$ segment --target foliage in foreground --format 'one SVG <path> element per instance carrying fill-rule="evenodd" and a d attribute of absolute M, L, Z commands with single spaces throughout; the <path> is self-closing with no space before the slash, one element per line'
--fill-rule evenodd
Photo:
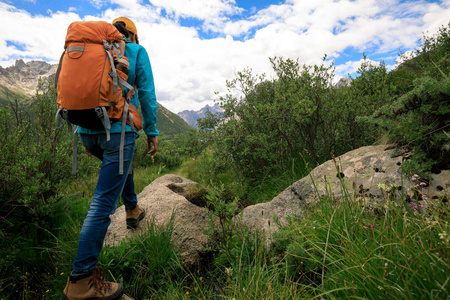
<path fill-rule="evenodd" d="M 279 233 L 279 239 L 276 247 L 285 252 L 288 272 L 292 279 L 307 283 L 317 296 L 321 295 L 331 299 L 352 298 L 377 299 L 444 299 L 449 289 L 450 260 L 449 244 L 448 197 L 431 204 L 422 200 L 405 201 L 406 197 L 390 192 L 382 204 L 368 205 L 359 199 L 344 199 L 336 202 L 332 196 L 321 200 L 307 215 L 304 220 L 292 220 L 290 226 Z"/>
<path fill-rule="evenodd" d="M 50 229 L 57 225 L 57 221 L 53 217 L 59 210 L 56 204 L 58 200 L 56 189 L 61 181 L 70 175 L 70 140 L 65 131 L 56 130 L 53 122 L 54 118 L 54 98 L 55 92 L 47 81 L 41 81 L 35 97 L 24 104 L 17 103 L 10 110 L 0 109 L 0 239 L 2 240 L 0 248 L 0 293 L 25 290 L 35 290 L 40 283 L 35 280 L 29 280 L 40 270 L 46 271 L 47 252 L 40 250 L 29 250 L 35 247 L 43 247 L 50 246 L 47 242 L 50 237 L 43 228 Z"/>
<path fill-rule="evenodd" d="M 362 118 L 380 127 L 386 131 L 391 141 L 414 152 L 414 156 L 405 166 L 409 171 L 413 170 L 423 176 L 430 173 L 437 173 L 450 167 L 449 134 L 450 116 L 450 24 L 446 27 L 442 27 L 436 35 L 424 38 L 423 43 L 416 53 L 417 57 L 409 58 L 396 70 L 389 75 L 396 84 L 397 93 L 392 96 L 391 100 L 376 111 L 369 118 Z"/>
<path fill-rule="evenodd" d="M 277 299 L 314 298 L 337 299 L 347 298 L 370 299 L 444 299 L 448 295 L 450 267 L 450 233 L 448 196 L 429 202 L 426 197 L 426 184 L 417 174 L 411 179 L 417 183 L 416 198 L 411 200 L 400 191 L 393 191 L 387 187 L 384 201 L 373 203 L 368 199 L 347 198 L 337 200 L 331 195 L 323 198 L 299 219 L 293 216 L 288 225 L 275 234 L 272 248 L 267 248 L 264 235 L 256 231 L 249 231 L 244 224 L 232 222 L 233 209 L 220 198 L 221 187 L 215 187 L 209 199 L 217 206 L 224 208 L 217 215 L 221 221 L 219 225 L 210 226 L 216 239 L 210 239 L 216 252 L 212 269 L 221 284 L 221 290 L 225 298 L 248 299 Z"/>

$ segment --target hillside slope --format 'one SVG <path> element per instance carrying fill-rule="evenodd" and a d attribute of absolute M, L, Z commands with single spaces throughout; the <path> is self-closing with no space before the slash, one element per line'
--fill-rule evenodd
<path fill-rule="evenodd" d="M 158 119 L 157 128 L 162 134 L 167 135 L 173 135 L 183 133 L 188 131 L 193 128 L 184 120 L 181 117 L 167 109 L 158 103 L 157 117 Z"/>
<path fill-rule="evenodd" d="M 0 84 L 0 108 L 10 107 L 8 106 L 12 103 L 14 103 L 24 101 L 27 97 L 26 95 L 13 91 L 7 87 Z"/>

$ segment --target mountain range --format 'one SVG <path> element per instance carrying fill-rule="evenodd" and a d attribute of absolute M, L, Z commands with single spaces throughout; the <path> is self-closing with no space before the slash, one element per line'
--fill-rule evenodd
<path fill-rule="evenodd" d="M 0 107 L 7 107 L 10 102 L 19 101 L 23 101 L 31 97 L 35 94 L 39 79 L 40 77 L 54 78 L 57 68 L 57 64 L 49 64 L 43 61 L 31 61 L 26 63 L 20 59 L 15 61 L 15 65 L 6 68 L 0 67 Z M 161 134 L 168 135 L 173 135 L 189 131 L 192 127 L 180 116 L 170 111 L 158 103 L 157 115 L 158 121 L 157 127 Z"/>
<path fill-rule="evenodd" d="M 177 114 L 180 116 L 191 126 L 198 129 L 197 122 L 198 118 L 204 118 L 207 111 L 209 111 L 212 113 L 219 113 L 223 112 L 223 110 L 218 104 L 214 104 L 213 106 L 206 105 L 206 106 L 197 111 L 191 110 L 185 110 Z"/>

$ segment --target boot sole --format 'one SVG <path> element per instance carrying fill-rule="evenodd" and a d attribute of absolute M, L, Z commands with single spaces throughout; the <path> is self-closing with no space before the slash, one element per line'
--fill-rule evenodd
<path fill-rule="evenodd" d="M 128 219 L 126 220 L 127 228 L 130 229 L 136 229 L 138 227 L 139 223 L 145 216 L 145 210 L 143 210 L 143 212 L 139 215 L 137 219 Z"/>

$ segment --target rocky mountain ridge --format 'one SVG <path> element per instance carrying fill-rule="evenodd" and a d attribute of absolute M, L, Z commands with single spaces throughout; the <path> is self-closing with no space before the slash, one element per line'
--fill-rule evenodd
<path fill-rule="evenodd" d="M 15 61 L 15 65 L 6 68 L 0 67 L 0 84 L 12 91 L 30 96 L 34 94 L 40 77 L 45 77 L 49 78 L 54 77 L 57 69 L 57 64 L 52 64 L 42 61 L 30 61 L 26 63 L 21 59 Z"/>
<path fill-rule="evenodd" d="M 189 125 L 198 129 L 197 124 L 197 119 L 205 117 L 206 112 L 209 111 L 213 113 L 220 113 L 224 110 L 217 104 L 215 104 L 212 106 L 206 105 L 206 106 L 197 111 L 191 110 L 185 110 L 177 114 L 186 121 Z"/>

